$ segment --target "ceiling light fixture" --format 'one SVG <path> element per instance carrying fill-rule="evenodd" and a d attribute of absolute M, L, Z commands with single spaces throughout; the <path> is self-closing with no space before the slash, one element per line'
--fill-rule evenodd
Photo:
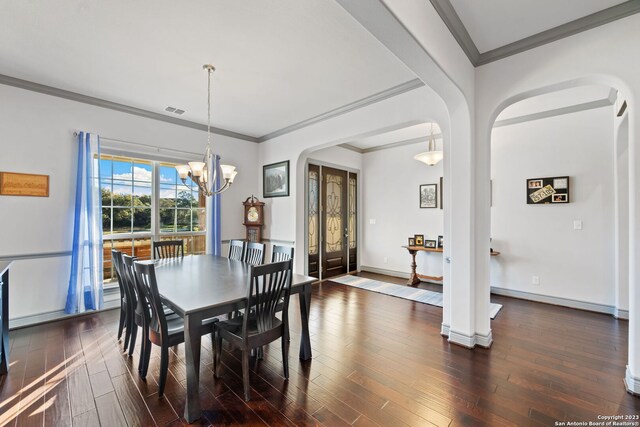
<path fill-rule="evenodd" d="M 436 150 L 436 144 L 435 139 L 433 133 L 433 123 L 431 123 L 430 135 L 428 141 L 428 151 L 420 153 L 414 156 L 414 159 L 422 162 L 430 166 L 433 166 L 440 162 L 443 158 L 443 150 Z"/>
<path fill-rule="evenodd" d="M 202 68 L 208 71 L 208 84 L 207 113 L 208 117 L 207 126 L 207 145 L 202 162 L 190 162 L 186 165 L 177 165 L 176 169 L 183 183 L 187 185 L 187 178 L 189 178 L 198 185 L 200 191 L 208 197 L 226 191 L 232 184 L 237 174 L 236 167 L 229 165 L 221 165 L 216 168 L 216 157 L 211 148 L 211 134 L 210 127 L 211 105 L 211 74 L 215 69 L 214 65 L 206 64 Z M 218 173 L 221 172 L 224 183 L 218 184 Z"/>

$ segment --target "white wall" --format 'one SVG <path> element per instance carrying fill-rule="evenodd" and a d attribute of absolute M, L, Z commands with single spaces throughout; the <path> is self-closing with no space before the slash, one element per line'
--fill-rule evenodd
<path fill-rule="evenodd" d="M 438 208 L 419 208 L 419 184 L 437 184 L 439 193 L 440 178 L 443 174 L 443 161 L 431 167 L 413 159 L 413 155 L 426 150 L 426 143 L 418 143 L 400 147 L 370 152 L 363 155 L 363 213 L 362 217 L 363 231 L 363 241 L 361 247 L 361 262 L 363 270 L 369 268 L 388 270 L 402 274 L 410 273 L 411 258 L 403 245 L 407 245 L 407 238 L 416 234 L 424 234 L 426 239 L 437 240 L 438 235 L 443 235 L 443 212 L 438 199 Z M 416 257 L 418 273 L 434 276 L 441 276 L 443 272 L 443 254 L 420 252 Z M 370 223 L 375 219 L 375 224 Z"/>
<path fill-rule="evenodd" d="M 71 251 L 71 247 L 77 149 L 73 131 L 95 132 L 103 137 L 198 153 L 203 151 L 206 143 L 206 132 L 11 87 L 0 84 L 0 170 L 50 175 L 50 196 L 46 198 L 0 196 L 0 257 L 38 253 Z M 69 277 L 70 256 L 52 258 L 18 261 L 11 271 L 10 319 L 57 311 L 64 308 Z M 221 136 L 214 136 L 215 149 L 226 162 L 236 165 L 239 171 L 233 188 L 223 194 L 222 238 L 227 239 L 244 234 L 241 202 L 252 193 L 258 194 L 258 144 Z"/>
<path fill-rule="evenodd" d="M 613 266 L 614 232 L 613 155 L 613 112 L 611 106 L 507 126 L 494 128 L 492 136 L 492 173 L 493 201 L 491 223 L 492 248 L 503 253 L 491 259 L 491 285 L 495 287 L 611 306 L 614 301 Z M 570 204 L 526 205 L 525 179 L 570 175 Z M 583 221 L 583 230 L 574 230 L 573 220 Z M 532 285 L 532 276 L 540 277 L 540 285 Z"/>

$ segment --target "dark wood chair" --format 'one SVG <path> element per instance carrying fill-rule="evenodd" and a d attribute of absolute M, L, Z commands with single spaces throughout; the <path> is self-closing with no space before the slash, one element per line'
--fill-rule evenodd
<path fill-rule="evenodd" d="M 125 287 L 123 274 L 123 267 L 122 254 L 119 250 L 112 249 L 111 253 L 112 255 L 112 262 L 114 269 L 120 292 L 120 313 L 117 337 L 119 341 L 122 337 L 122 333 L 125 332 L 124 345 L 125 351 L 128 346 L 132 329 L 130 325 L 131 319 L 130 311 L 131 307 L 128 296 L 128 291 Z"/>
<path fill-rule="evenodd" d="M 183 319 L 179 317 L 168 319 L 165 315 L 157 285 L 154 265 L 149 263 L 145 264 L 138 262 L 134 262 L 135 279 L 141 294 L 144 298 L 143 307 L 147 304 L 150 308 L 150 316 L 148 320 L 148 339 L 150 343 L 160 346 L 161 350 L 161 357 L 159 387 L 158 394 L 160 398 L 163 394 L 167 376 L 169 357 L 169 348 L 184 342 L 184 324 Z M 219 319 L 212 318 L 203 320 L 200 332 L 202 335 L 210 333 L 214 344 L 214 325 Z M 145 349 L 145 360 L 149 360 L 151 345 L 147 345 Z"/>
<path fill-rule="evenodd" d="M 265 245 L 262 243 L 250 242 L 245 245 L 245 248 L 243 262 L 253 265 L 260 265 L 264 264 L 265 256 Z"/>
<path fill-rule="evenodd" d="M 154 259 L 179 258 L 184 257 L 184 244 L 183 240 L 165 240 L 161 241 L 153 241 L 153 247 Z"/>
<path fill-rule="evenodd" d="M 245 247 L 245 242 L 241 240 L 230 240 L 229 245 L 228 258 L 234 260 L 242 261 L 244 257 Z"/>
<path fill-rule="evenodd" d="M 137 327 L 142 328 L 142 339 L 138 370 L 142 377 L 145 378 L 147 372 L 150 354 L 145 350 L 152 347 L 149 339 L 148 326 L 151 315 L 151 309 L 148 303 L 145 304 L 146 299 L 141 296 L 143 291 L 139 289 L 135 278 L 134 263 L 137 258 L 124 254 L 123 257 L 125 283 L 132 289 L 132 302 L 135 298 L 135 307 L 132 314 L 134 324 L 131 326 L 137 330 Z M 162 307 L 166 318 L 171 319 L 178 317 L 172 310 L 165 306 Z M 133 351 L 135 347 L 135 335 L 132 331 L 132 337 L 130 341 L 129 356 L 133 356 Z"/>
<path fill-rule="evenodd" d="M 258 266 L 251 266 L 247 294 L 247 314 L 224 321 L 215 323 L 214 376 L 219 377 L 220 373 L 222 341 L 226 340 L 235 348 L 239 348 L 242 352 L 242 363 L 244 396 L 246 401 L 250 400 L 249 371 L 249 358 L 251 350 L 261 347 L 280 338 L 281 343 L 284 377 L 288 379 L 288 345 L 283 338 L 288 324 L 288 307 L 291 288 L 292 260 Z M 284 308 L 281 320 L 276 317 L 277 306 L 281 299 L 284 303 Z"/>
<path fill-rule="evenodd" d="M 271 258 L 271 263 L 289 260 L 292 260 L 294 256 L 294 247 L 274 245 L 273 244 Z"/>

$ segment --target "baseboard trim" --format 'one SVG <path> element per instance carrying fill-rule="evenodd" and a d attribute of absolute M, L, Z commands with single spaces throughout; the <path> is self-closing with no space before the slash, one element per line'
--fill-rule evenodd
<path fill-rule="evenodd" d="M 442 323 L 441 326 L 441 335 L 445 337 L 448 337 L 450 332 L 450 326 L 444 323 Z"/>
<path fill-rule="evenodd" d="M 361 271 L 364 271 L 379 274 L 408 279 L 410 277 L 410 273 L 397 271 L 368 266 L 362 265 L 360 268 Z"/>
<path fill-rule="evenodd" d="M 627 392 L 640 397 L 640 378 L 635 378 L 632 374 L 628 364 L 626 368 L 626 373 L 624 381 Z"/>
<path fill-rule="evenodd" d="M 491 286 L 491 293 L 498 295 L 544 303 L 571 308 L 595 312 L 608 314 L 621 319 L 628 319 L 628 310 L 618 310 L 613 306 L 576 300 L 566 298 L 550 296 L 523 291 L 501 288 Z"/>
<path fill-rule="evenodd" d="M 453 344 L 455 344 L 471 349 L 475 348 L 475 335 L 470 336 L 454 331 L 450 329 L 449 332 L 449 336 L 448 341 Z"/>
<path fill-rule="evenodd" d="M 629 311 L 616 308 L 614 308 L 614 312 L 613 316 L 618 319 L 629 320 Z"/>

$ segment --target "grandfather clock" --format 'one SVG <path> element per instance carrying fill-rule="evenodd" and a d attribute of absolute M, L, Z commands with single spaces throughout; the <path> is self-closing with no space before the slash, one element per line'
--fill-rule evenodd
<path fill-rule="evenodd" d="M 243 224 L 246 228 L 246 240 L 250 242 L 261 242 L 262 238 L 262 228 L 264 224 L 263 209 L 265 203 L 260 201 L 252 195 L 243 202 L 244 208 L 244 220 Z"/>

